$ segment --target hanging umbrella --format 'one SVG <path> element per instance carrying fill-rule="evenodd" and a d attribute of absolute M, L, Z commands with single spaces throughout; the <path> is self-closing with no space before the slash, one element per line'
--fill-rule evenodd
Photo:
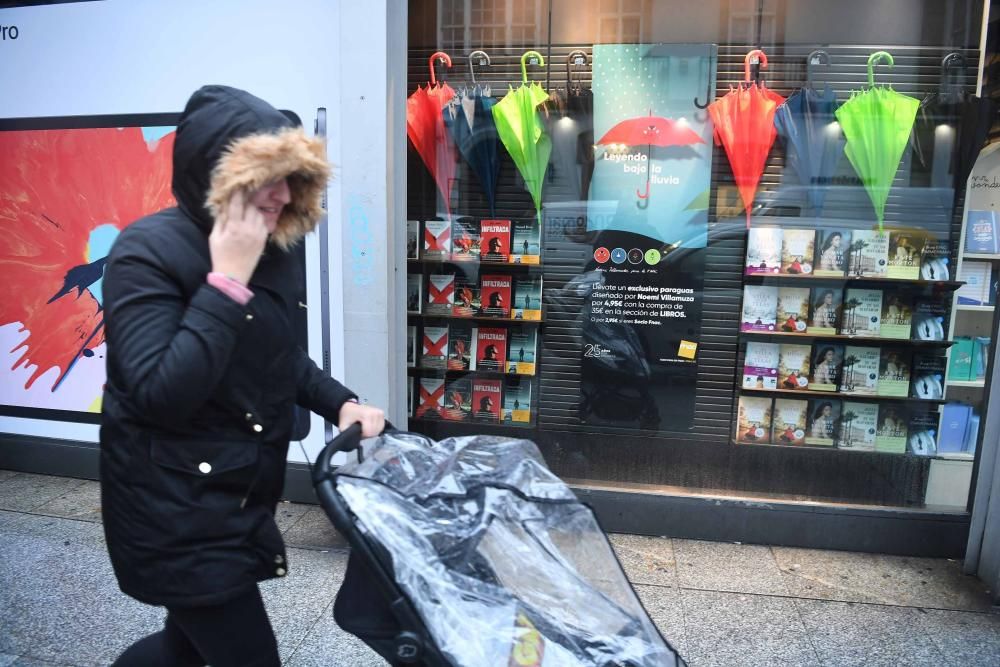
<path fill-rule="evenodd" d="M 450 214 L 451 189 L 455 174 L 454 146 L 450 137 L 445 128 L 442 111 L 455 97 L 455 91 L 446 83 L 437 83 L 433 64 L 438 60 L 451 67 L 451 58 L 445 52 L 437 52 L 429 58 L 430 81 L 427 87 L 420 87 L 407 99 L 407 135 L 434 180 L 444 200 L 445 212 Z"/>
<path fill-rule="evenodd" d="M 707 108 L 714 125 L 715 142 L 724 147 L 746 212 L 747 224 L 749 228 L 754 196 L 769 152 L 776 136 L 774 117 L 776 110 L 784 101 L 783 97 L 755 81 L 751 82 L 750 73 L 751 61 L 759 58 L 760 67 L 767 68 L 767 58 L 763 51 L 757 49 L 749 52 L 745 58 L 745 80 L 722 98 L 711 103 Z"/>
<path fill-rule="evenodd" d="M 566 117 L 575 121 L 577 129 L 577 148 L 576 153 L 577 161 L 580 166 L 580 181 L 579 200 L 587 200 L 595 163 L 594 155 L 593 108 L 593 93 L 591 89 L 583 87 L 579 78 L 574 83 L 571 79 L 571 66 L 587 66 L 587 52 L 578 49 L 571 52 L 567 57 L 566 69 L 567 75 Z"/>
<path fill-rule="evenodd" d="M 829 55 L 824 51 L 813 51 L 807 58 L 807 75 L 806 86 L 790 96 L 775 112 L 775 124 L 777 131 L 784 139 L 789 166 L 798 175 L 801 185 L 805 186 L 808 203 L 819 215 L 822 209 L 829 182 L 843 153 L 845 141 L 834 116 L 838 105 L 834 91 L 826 84 L 821 92 L 815 88 L 812 79 L 812 64 L 824 61 L 829 65 Z"/>
<path fill-rule="evenodd" d="M 443 110 L 443 118 L 454 142 L 462 156 L 470 166 L 480 183 L 486 196 L 491 216 L 495 217 L 495 196 L 500 166 L 497 129 L 493 119 L 492 109 L 496 102 L 490 95 L 487 89 L 476 82 L 473 60 L 477 57 L 481 58 L 481 62 L 490 63 L 488 54 L 482 51 L 476 51 L 469 55 L 469 65 L 473 86 L 472 91 L 464 91 L 459 96 L 457 104 L 449 105 Z"/>
<path fill-rule="evenodd" d="M 521 57 L 522 84 L 516 91 L 510 86 L 508 94 L 491 109 L 500 138 L 522 176 L 535 206 L 539 222 L 541 222 L 541 195 L 543 182 L 551 151 L 551 142 L 538 116 L 537 107 L 548 98 L 548 94 L 538 83 L 528 83 L 526 65 L 528 57 L 536 57 L 541 67 L 545 65 L 542 55 L 535 51 L 528 51 Z"/>
<path fill-rule="evenodd" d="M 880 231 L 883 227 L 885 206 L 891 185 L 908 142 L 919 104 L 918 100 L 899 93 L 886 86 L 874 86 L 874 66 L 884 58 L 891 67 L 895 63 L 889 52 L 879 51 L 871 55 L 868 60 L 868 72 L 869 90 L 852 92 L 851 98 L 835 111 L 835 115 L 841 126 L 847 141 L 845 153 L 860 177 L 873 203 Z"/>

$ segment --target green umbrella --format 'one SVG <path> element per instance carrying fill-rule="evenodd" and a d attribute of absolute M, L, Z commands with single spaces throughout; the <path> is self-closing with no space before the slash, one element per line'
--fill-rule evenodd
<path fill-rule="evenodd" d="M 542 186 L 551 151 L 551 140 L 545 131 L 537 110 L 538 105 L 548 99 L 548 94 L 538 83 L 528 83 L 526 62 L 529 57 L 536 57 L 542 67 L 545 63 L 540 53 L 528 50 L 521 58 L 522 84 L 516 91 L 510 86 L 509 93 L 491 109 L 500 139 L 509 153 L 522 176 L 534 203 L 538 217 L 541 222 Z"/>
<path fill-rule="evenodd" d="M 889 52 L 881 51 L 872 54 L 868 60 L 868 74 L 869 90 L 852 92 L 851 98 L 836 110 L 835 115 L 843 130 L 846 141 L 845 153 L 861 179 L 873 203 L 880 231 L 883 225 L 885 206 L 891 185 L 908 142 L 919 105 L 919 100 L 899 93 L 886 86 L 874 86 L 874 66 L 884 58 L 891 67 L 895 62 Z"/>

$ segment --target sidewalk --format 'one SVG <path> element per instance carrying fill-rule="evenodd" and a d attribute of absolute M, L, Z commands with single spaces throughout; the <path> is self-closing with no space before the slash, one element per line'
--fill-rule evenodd
<path fill-rule="evenodd" d="M 660 629 L 692 667 L 778 665 L 918 665 L 1000 665 L 1000 615 L 993 612 L 979 580 L 963 576 L 957 561 L 614 535 L 612 542 L 643 602 Z M 0 665 L 108 665 L 126 645 L 160 627 L 163 611 L 132 601 L 118 591 L 106 554 L 100 522 L 99 494 L 96 482 L 0 471 Z M 290 576 L 261 586 L 285 664 L 361 667 L 385 664 L 357 639 L 341 632 L 332 619 L 332 604 L 346 565 L 345 545 L 316 506 L 282 503 L 277 517 L 289 548 Z"/>

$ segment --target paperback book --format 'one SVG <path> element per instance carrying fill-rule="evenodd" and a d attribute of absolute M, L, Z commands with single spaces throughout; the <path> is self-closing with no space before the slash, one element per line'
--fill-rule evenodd
<path fill-rule="evenodd" d="M 940 341 L 945 340 L 947 332 L 947 321 L 949 309 L 944 296 L 927 296 L 920 299 L 914 307 L 913 320 L 912 339 L 919 340 Z"/>
<path fill-rule="evenodd" d="M 475 421 L 496 423 L 500 421 L 502 390 L 502 381 L 498 379 L 486 379 L 474 377 L 472 381 L 472 401 L 473 417 Z"/>
<path fill-rule="evenodd" d="M 836 392 L 840 385 L 842 373 L 844 354 L 844 346 L 836 344 L 823 344 L 813 345 L 812 372 L 810 377 L 809 390 L 814 391 Z"/>
<path fill-rule="evenodd" d="M 889 248 L 887 274 L 887 278 L 910 280 L 919 279 L 921 265 L 926 237 L 922 234 L 903 231 L 889 231 Z"/>
<path fill-rule="evenodd" d="M 842 311 L 841 333 L 854 336 L 879 337 L 882 308 L 882 291 L 877 289 L 861 289 L 851 288 L 846 290 Z"/>
<path fill-rule="evenodd" d="M 416 367 L 417 355 L 417 327 L 410 325 L 407 329 L 408 342 L 407 347 L 407 360 L 406 358 L 407 367 Z"/>
<path fill-rule="evenodd" d="M 774 286 L 745 285 L 744 289 L 742 311 L 741 331 L 775 331 L 776 324 L 778 293 L 778 288 Z"/>
<path fill-rule="evenodd" d="M 841 317 L 842 305 L 842 290 L 824 287 L 813 287 L 810 297 L 811 305 L 811 313 L 808 323 L 808 331 L 812 336 L 829 335 L 836 335 Z"/>
<path fill-rule="evenodd" d="M 761 443 L 770 444 L 771 416 L 773 404 L 772 398 L 741 395 L 738 402 L 738 412 L 736 440 L 740 443 Z"/>
<path fill-rule="evenodd" d="M 883 347 L 880 351 L 878 384 L 876 393 L 880 396 L 907 397 L 910 387 L 911 374 L 910 370 L 911 356 L 905 348 Z"/>
<path fill-rule="evenodd" d="M 846 272 L 848 261 L 848 252 L 851 242 L 851 231 L 846 229 L 822 229 L 817 232 L 816 252 L 813 275 L 824 277 L 843 277 Z"/>
<path fill-rule="evenodd" d="M 532 417 L 531 404 L 531 381 L 526 377 L 513 376 L 505 378 L 503 393 L 502 422 L 529 423 Z"/>
<path fill-rule="evenodd" d="M 415 416 L 416 410 L 416 405 L 415 384 L 416 378 L 412 376 L 407 376 L 407 387 L 406 410 L 408 416 Z"/>
<path fill-rule="evenodd" d="M 950 281 L 950 244 L 947 240 L 928 239 L 925 244 L 923 257 L 921 262 L 920 279 L 930 281 Z"/>
<path fill-rule="evenodd" d="M 480 315 L 488 317 L 503 318 L 509 318 L 511 313 L 512 279 L 510 275 L 482 275 L 480 286 Z"/>
<path fill-rule="evenodd" d="M 507 373 L 532 376 L 536 374 L 537 326 L 513 326 L 509 331 L 509 351 L 506 370 Z"/>
<path fill-rule="evenodd" d="M 432 274 L 428 276 L 427 291 L 428 298 L 426 308 L 426 312 L 431 315 L 450 316 L 454 302 L 455 278 L 454 274 Z"/>
<path fill-rule="evenodd" d="M 506 367 L 508 337 L 506 328 L 496 327 L 479 327 L 473 330 L 474 341 L 473 360 L 473 369 L 483 371 L 504 372 Z"/>
<path fill-rule="evenodd" d="M 868 403 L 844 401 L 841 419 L 840 437 L 837 442 L 837 447 L 844 450 L 861 451 L 874 451 L 876 446 L 879 405 L 875 403 Z"/>
<path fill-rule="evenodd" d="M 542 275 L 521 275 L 514 280 L 514 300 L 512 306 L 512 317 L 517 320 L 540 321 L 542 316 Z"/>
<path fill-rule="evenodd" d="M 1000 232 L 997 213 L 993 210 L 969 210 L 967 214 L 966 241 L 966 252 L 981 254 L 1000 254 Z"/>
<path fill-rule="evenodd" d="M 421 314 L 423 306 L 422 299 L 423 292 L 422 287 L 423 277 L 419 274 L 407 274 L 407 312 L 411 314 Z"/>
<path fill-rule="evenodd" d="M 481 225 L 481 258 L 483 262 L 505 263 L 509 261 L 511 250 L 511 240 L 512 226 L 510 220 L 482 220 Z"/>
<path fill-rule="evenodd" d="M 884 338 L 905 340 L 910 338 L 913 322 L 913 296 L 907 293 L 895 292 L 887 292 L 883 294 L 881 321 L 879 327 L 880 336 Z"/>
<path fill-rule="evenodd" d="M 956 293 L 958 304 L 979 306 L 989 304 L 992 278 L 992 267 L 990 263 L 970 260 L 962 263 L 957 280 L 966 283 L 959 287 Z"/>
<path fill-rule="evenodd" d="M 948 359 L 939 352 L 914 352 L 911 373 L 912 381 L 910 391 L 910 398 L 930 400 L 942 400 L 944 393 L 945 373 Z"/>
<path fill-rule="evenodd" d="M 808 400 L 807 429 L 805 444 L 820 446 L 834 446 L 838 437 L 841 412 L 841 401 L 836 399 L 817 398 Z"/>
<path fill-rule="evenodd" d="M 778 389 L 789 390 L 804 390 L 809 388 L 811 347 L 809 345 L 783 344 L 779 348 Z"/>
<path fill-rule="evenodd" d="M 444 405 L 445 381 L 440 378 L 425 378 L 420 378 L 417 408 L 415 414 L 416 418 L 439 418 Z"/>
<path fill-rule="evenodd" d="M 451 250 L 451 222 L 447 220 L 427 220 L 424 224 L 424 235 L 423 258 L 428 259 L 441 260 L 446 259 L 450 256 Z"/>
<path fill-rule="evenodd" d="M 471 325 L 464 323 L 454 323 L 449 328 L 449 352 L 447 362 L 447 369 L 455 371 L 475 370 L 472 352 L 473 346 L 473 329 Z"/>
<path fill-rule="evenodd" d="M 888 232 L 873 230 L 855 230 L 852 234 L 852 242 L 849 248 L 849 275 L 854 277 L 881 278 L 887 277 L 888 267 L 889 238 Z"/>
<path fill-rule="evenodd" d="M 973 364 L 975 352 L 975 342 L 972 337 L 964 336 L 956 336 L 952 345 L 948 351 L 950 362 L 947 369 L 948 373 L 948 381 L 968 381 L 972 379 L 979 379 L 972 377 Z"/>
<path fill-rule="evenodd" d="M 407 260 L 419 260 L 420 234 L 420 221 L 416 220 L 407 220 Z"/>
<path fill-rule="evenodd" d="M 518 220 L 513 222 L 510 262 L 518 264 L 531 264 L 536 265 L 540 263 L 540 226 L 535 218 L 523 220 Z"/>
<path fill-rule="evenodd" d="M 776 319 L 776 325 L 780 331 L 787 333 L 806 333 L 808 329 L 810 297 L 810 289 L 806 287 L 779 287 L 778 292 Z"/>
<path fill-rule="evenodd" d="M 808 406 L 807 400 L 777 398 L 774 402 L 774 413 L 772 419 L 773 426 L 771 439 L 772 444 L 787 445 L 806 445 L 806 437 Z"/>
<path fill-rule="evenodd" d="M 452 317 L 473 317 L 480 311 L 480 298 L 478 277 L 462 271 L 455 276 L 454 302 L 452 308 Z"/>
<path fill-rule="evenodd" d="M 422 353 L 420 366 L 425 368 L 446 369 L 449 338 L 449 330 L 447 326 L 425 326 L 423 330 L 422 343 Z"/>
<path fill-rule="evenodd" d="M 747 343 L 744 361 L 742 387 L 746 389 L 777 389 L 779 354 L 779 345 L 775 343 L 767 343 L 751 341 Z"/>
<path fill-rule="evenodd" d="M 480 257 L 480 232 L 479 225 L 472 217 L 464 216 L 455 219 L 452 230 L 452 261 L 477 261 Z"/>
<path fill-rule="evenodd" d="M 887 404 L 879 404 L 879 411 L 875 450 L 880 452 L 893 453 L 905 453 L 909 424 L 909 416 L 904 406 L 886 403 Z"/>
<path fill-rule="evenodd" d="M 816 232 L 809 229 L 783 229 L 782 234 L 780 274 L 789 275 L 800 275 L 807 276 L 812 274 Z"/>
<path fill-rule="evenodd" d="M 922 411 L 914 411 L 910 416 L 907 440 L 907 449 L 910 453 L 921 456 L 934 456 L 937 452 L 937 437 L 939 417 L 938 412 Z"/>
<path fill-rule="evenodd" d="M 472 407 L 471 379 L 466 377 L 453 379 L 446 382 L 444 404 L 441 413 L 442 418 L 449 421 L 471 421 Z"/>
<path fill-rule="evenodd" d="M 745 269 L 745 274 L 778 274 L 781 269 L 781 258 L 783 229 L 775 227 L 752 227 L 748 232 L 748 239 Z"/>
<path fill-rule="evenodd" d="M 878 386 L 880 349 L 876 347 L 850 346 L 845 346 L 845 353 L 840 390 L 841 394 L 877 395 Z"/>

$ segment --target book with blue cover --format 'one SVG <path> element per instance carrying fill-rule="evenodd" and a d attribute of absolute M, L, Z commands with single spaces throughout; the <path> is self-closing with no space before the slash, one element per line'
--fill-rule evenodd
<path fill-rule="evenodd" d="M 968 210 L 966 231 L 965 250 L 969 253 L 996 254 L 1000 253 L 1000 242 L 998 242 L 998 223 L 996 211 L 988 210 Z"/>
<path fill-rule="evenodd" d="M 966 434 L 969 418 L 972 410 L 971 406 L 959 403 L 946 403 L 942 408 L 942 413 L 938 438 L 938 451 L 944 453 L 957 453 L 965 450 Z"/>

